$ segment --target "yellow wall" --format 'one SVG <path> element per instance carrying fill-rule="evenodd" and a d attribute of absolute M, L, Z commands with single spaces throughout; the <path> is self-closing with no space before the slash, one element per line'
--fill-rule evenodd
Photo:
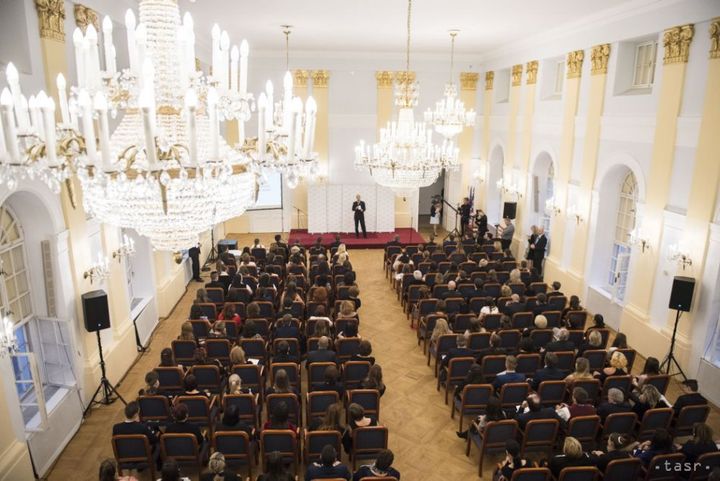
<path fill-rule="evenodd" d="M 530 161 L 532 138 L 532 130 L 535 102 L 536 86 L 538 66 L 538 61 L 532 61 L 527 63 L 526 68 L 526 77 L 523 108 L 522 109 L 522 136 L 520 140 L 519 164 L 518 167 L 523 184 L 527 183 Z M 525 208 L 518 209 L 515 224 L 516 228 L 514 242 L 516 245 L 516 255 L 520 255 L 524 252 L 525 244 L 525 237 L 524 224 L 523 220 L 528 213 L 530 205 L 529 198 L 525 203 Z M 527 197 L 527 185 L 524 186 L 523 198 Z"/>

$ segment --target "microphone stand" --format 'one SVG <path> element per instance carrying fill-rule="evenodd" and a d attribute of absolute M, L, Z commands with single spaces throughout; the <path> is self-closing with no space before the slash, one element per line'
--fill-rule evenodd
<path fill-rule="evenodd" d="M 458 229 L 458 210 L 443 198 L 442 202 L 446 205 L 453 211 L 455 215 L 454 220 L 454 226 L 453 230 L 448 233 L 443 239 L 443 241 L 447 240 L 452 234 L 456 238 L 460 237 L 460 232 Z"/>

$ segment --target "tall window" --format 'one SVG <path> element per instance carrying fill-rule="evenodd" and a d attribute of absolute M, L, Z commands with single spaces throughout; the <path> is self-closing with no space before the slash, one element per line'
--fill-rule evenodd
<path fill-rule="evenodd" d="M 629 172 L 624 178 L 620 189 L 619 200 L 614 240 L 608 279 L 608 284 L 615 299 L 619 301 L 624 300 L 625 295 L 631 249 L 630 242 L 630 234 L 635 227 L 637 202 L 637 182 L 633 173 Z"/>
<path fill-rule="evenodd" d="M 655 60 L 657 44 L 653 41 L 637 44 L 635 52 L 634 72 L 632 88 L 647 88 L 651 87 L 654 81 Z"/>
<path fill-rule="evenodd" d="M 549 165 L 545 185 L 545 199 L 554 199 L 554 167 L 552 161 Z M 542 213 L 542 225 L 545 230 L 546 236 L 550 234 L 551 217 L 543 205 L 541 209 Z"/>
<path fill-rule="evenodd" d="M 12 360 L 17 394 L 26 427 L 31 430 L 41 429 L 47 417 L 46 401 L 56 395 L 63 395 L 75 382 L 70 355 L 71 351 L 69 327 L 67 321 L 36 316 L 33 310 L 30 277 L 27 265 L 23 233 L 17 218 L 7 206 L 1 206 L 0 212 L 0 310 L 3 316 L 12 316 L 18 349 Z"/>
<path fill-rule="evenodd" d="M 556 63 L 555 70 L 555 78 L 553 94 L 557 95 L 562 95 L 565 73 L 565 61 L 561 60 Z"/>

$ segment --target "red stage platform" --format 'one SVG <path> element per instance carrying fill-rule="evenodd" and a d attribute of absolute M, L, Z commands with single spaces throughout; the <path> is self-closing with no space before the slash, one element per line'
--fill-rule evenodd
<path fill-rule="evenodd" d="M 410 228 L 398 228 L 393 232 L 384 232 L 380 233 L 372 232 L 367 232 L 367 238 L 356 238 L 354 233 L 339 233 L 341 237 L 341 241 L 345 243 L 348 248 L 384 248 L 386 243 L 392 240 L 395 235 L 399 235 L 401 244 L 418 244 L 427 240 L 414 229 Z M 321 236 L 324 245 L 329 245 L 335 240 L 335 233 L 311 234 L 305 229 L 291 229 L 289 237 L 289 243 L 294 243 L 296 239 L 303 245 L 308 246 L 315 243 L 317 238 Z"/>

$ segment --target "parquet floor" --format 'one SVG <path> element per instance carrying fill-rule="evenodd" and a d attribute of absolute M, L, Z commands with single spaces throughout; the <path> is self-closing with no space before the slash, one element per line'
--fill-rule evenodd
<path fill-rule="evenodd" d="M 405 481 L 477 480 L 477 451 L 468 458 L 464 455 L 464 442 L 456 437 L 457 422 L 450 419 L 450 409 L 444 403 L 442 394 L 435 391 L 436 381 L 417 342 L 416 337 L 384 275 L 381 265 L 382 250 L 355 250 L 350 253 L 352 262 L 357 274 L 362 300 L 360 334 L 372 342 L 374 355 L 383 369 L 387 391 L 381 402 L 381 423 L 389 427 L 389 446 L 395 453 L 395 465 Z M 51 481 L 86 480 L 96 479 L 98 465 L 101 460 L 112 455 L 110 440 L 110 425 L 122 420 L 122 403 L 116 403 L 110 406 L 95 409 L 66 448 L 47 478 Z M 149 349 L 131 369 L 119 389 L 124 396 L 131 399 L 142 386 L 144 374 L 158 364 L 160 350 L 176 337 L 181 323 L 185 320 L 195 290 L 201 285 L 191 282 L 187 292 L 169 318 L 161 322 L 154 335 Z M 491 479 L 491 473 L 497 458 L 490 456 L 485 460 L 484 479 Z M 720 412 L 714 407 L 710 422 L 716 433 L 720 433 Z M 252 242 L 253 235 L 235 236 L 244 245 Z M 671 385 L 668 398 L 673 401 L 677 395 L 677 385 Z M 265 245 L 269 245 L 272 235 L 259 236 Z M 645 361 L 639 359 L 635 365 L 641 367 Z"/>

